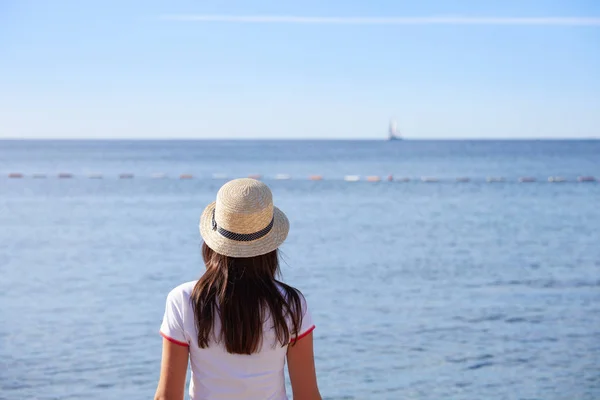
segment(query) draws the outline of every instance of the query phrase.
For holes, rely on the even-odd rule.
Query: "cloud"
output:
[[[600,17],[471,17],[451,16],[429,17],[313,17],[291,16],[246,16],[224,15],[163,15],[159,19],[175,21],[183,21],[207,23],[237,23],[274,24],[311,24],[334,25],[524,25],[555,26],[600,26]]]

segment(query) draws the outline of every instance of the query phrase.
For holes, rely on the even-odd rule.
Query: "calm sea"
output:
[[[319,383],[325,399],[541,399],[588,400],[600,399],[600,182],[576,182],[577,176],[600,176],[600,141],[246,141],[0,141],[0,399],[150,399],[158,379],[161,343],[158,332],[168,291],[179,283],[197,278],[202,270],[197,222],[203,207],[212,200],[225,179],[213,179],[213,173],[236,177],[258,174],[272,187],[276,203],[290,216],[291,233],[284,247],[283,279],[304,291],[316,322],[315,347]],[[344,175],[383,176],[382,182],[345,182]],[[548,176],[563,176],[568,182],[548,183]],[[536,183],[518,183],[519,177],[536,177]],[[505,177],[505,182],[486,183],[486,177]],[[275,174],[290,174],[291,180],[274,180]],[[411,182],[385,181],[388,174]],[[308,175],[323,175],[322,181],[308,181]],[[421,182],[420,177],[436,177],[438,182]],[[456,177],[471,177],[471,182],[455,182]],[[22,173],[22,179],[8,178],[9,173]],[[60,173],[72,174],[71,179],[58,179]],[[180,174],[191,174],[193,179],[179,180]],[[119,174],[133,174],[133,179],[120,179]],[[89,174],[102,174],[102,179],[90,179]]]

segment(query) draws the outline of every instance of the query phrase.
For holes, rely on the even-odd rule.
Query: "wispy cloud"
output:
[[[164,20],[197,22],[204,23],[237,23],[274,24],[312,24],[335,25],[529,25],[552,26],[600,26],[600,17],[478,17],[445,16],[435,17],[315,17],[293,16],[265,16],[205,15],[164,15],[159,18]]]

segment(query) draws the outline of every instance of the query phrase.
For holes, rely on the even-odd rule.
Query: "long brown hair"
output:
[[[297,290],[275,279],[280,275],[277,249],[264,255],[247,258],[237,258],[229,257],[216,253],[203,242],[202,249],[203,260],[206,266],[206,271],[196,284],[191,296],[198,336],[198,345],[202,348],[208,347],[211,337],[223,342],[228,353],[237,354],[252,354],[259,350],[262,342],[263,324],[267,316],[271,317],[275,334],[278,341],[284,347],[300,330],[302,319],[302,294]],[[221,326],[218,336],[213,334],[215,317],[219,318]]]

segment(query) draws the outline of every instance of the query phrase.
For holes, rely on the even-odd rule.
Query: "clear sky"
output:
[[[296,1],[266,0],[190,1],[70,0],[0,0],[0,138],[384,138],[390,117],[395,118],[402,133],[409,138],[553,138],[600,137],[600,0],[546,0],[462,1],[440,0],[310,0]]]

